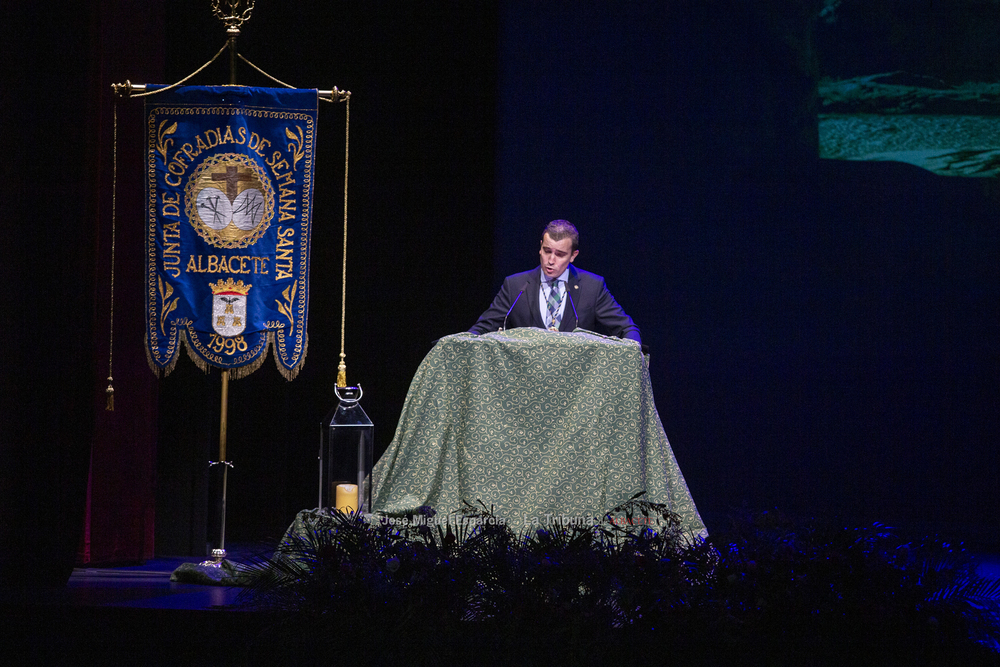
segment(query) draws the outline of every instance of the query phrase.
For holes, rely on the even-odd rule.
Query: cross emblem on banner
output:
[[[238,183],[241,181],[249,181],[254,180],[254,176],[246,171],[241,172],[237,166],[227,166],[225,174],[218,172],[212,174],[212,181],[226,181],[226,193],[231,202],[238,196]]]

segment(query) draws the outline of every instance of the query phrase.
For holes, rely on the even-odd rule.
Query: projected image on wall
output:
[[[824,0],[816,31],[821,77],[818,85],[820,158],[855,160],[892,160],[913,164],[942,175],[991,178],[1000,172],[1000,3],[989,0],[953,0],[944,3],[927,0]]]

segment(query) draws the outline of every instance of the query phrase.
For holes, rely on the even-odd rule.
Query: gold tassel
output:
[[[106,411],[114,411],[114,394],[113,381],[111,376],[108,377],[109,384],[106,390]]]

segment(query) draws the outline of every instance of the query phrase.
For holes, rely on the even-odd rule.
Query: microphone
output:
[[[510,308],[507,312],[504,319],[503,326],[498,331],[502,332],[506,330],[506,323],[509,316],[521,295],[523,294],[524,290],[528,285],[527,281],[516,296]]]
[[[579,321],[576,309],[570,292],[568,289],[568,283],[567,285],[567,295],[570,304],[573,310],[575,321],[574,319],[574,324],[575,324],[574,328],[578,328],[579,324]]]

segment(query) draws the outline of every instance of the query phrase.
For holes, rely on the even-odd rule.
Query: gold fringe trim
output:
[[[147,363],[154,374],[158,379],[165,377],[171,373],[176,366],[179,355],[179,349],[174,355],[170,362],[166,366],[162,368],[155,363],[152,357],[149,344],[148,334],[144,336],[144,348],[146,353]],[[183,329],[180,331],[181,340],[185,342]]]
[[[280,362],[276,346],[275,349],[275,361],[278,371],[287,381],[291,381],[295,379],[303,366],[308,350],[308,334],[306,331],[303,336],[303,350],[302,355],[298,364],[291,368],[284,367]],[[273,332],[269,332],[269,344],[276,345]]]
[[[276,366],[280,374],[288,381],[295,380],[304,364],[305,358],[308,352],[308,333],[303,336],[303,351],[299,363],[291,368],[286,368],[281,364],[274,331],[268,331],[264,352],[252,362],[243,366],[233,368],[217,367],[223,370],[229,370],[231,379],[243,379],[256,371],[266,362],[269,352],[273,353]],[[197,355],[193,347],[189,344],[185,329],[181,328],[179,332],[179,338],[178,347],[184,348],[189,359],[204,373],[208,373],[213,366]],[[153,373],[159,378],[167,377],[175,368],[179,357],[179,350],[165,367],[160,367],[154,362],[150,350],[147,336],[145,342],[145,349],[147,361]],[[109,405],[113,405],[113,388],[109,385],[107,392]]]
[[[180,345],[185,349],[190,360],[204,373],[208,373],[211,367],[210,364],[198,356],[188,340],[185,329],[180,329]],[[176,359],[171,365],[171,370],[176,361]]]
[[[248,376],[260,368],[265,361],[271,348],[271,342],[274,335],[269,331],[267,335],[267,340],[265,344],[263,352],[255,359],[251,362],[242,366],[229,369],[231,379],[237,380]]]

